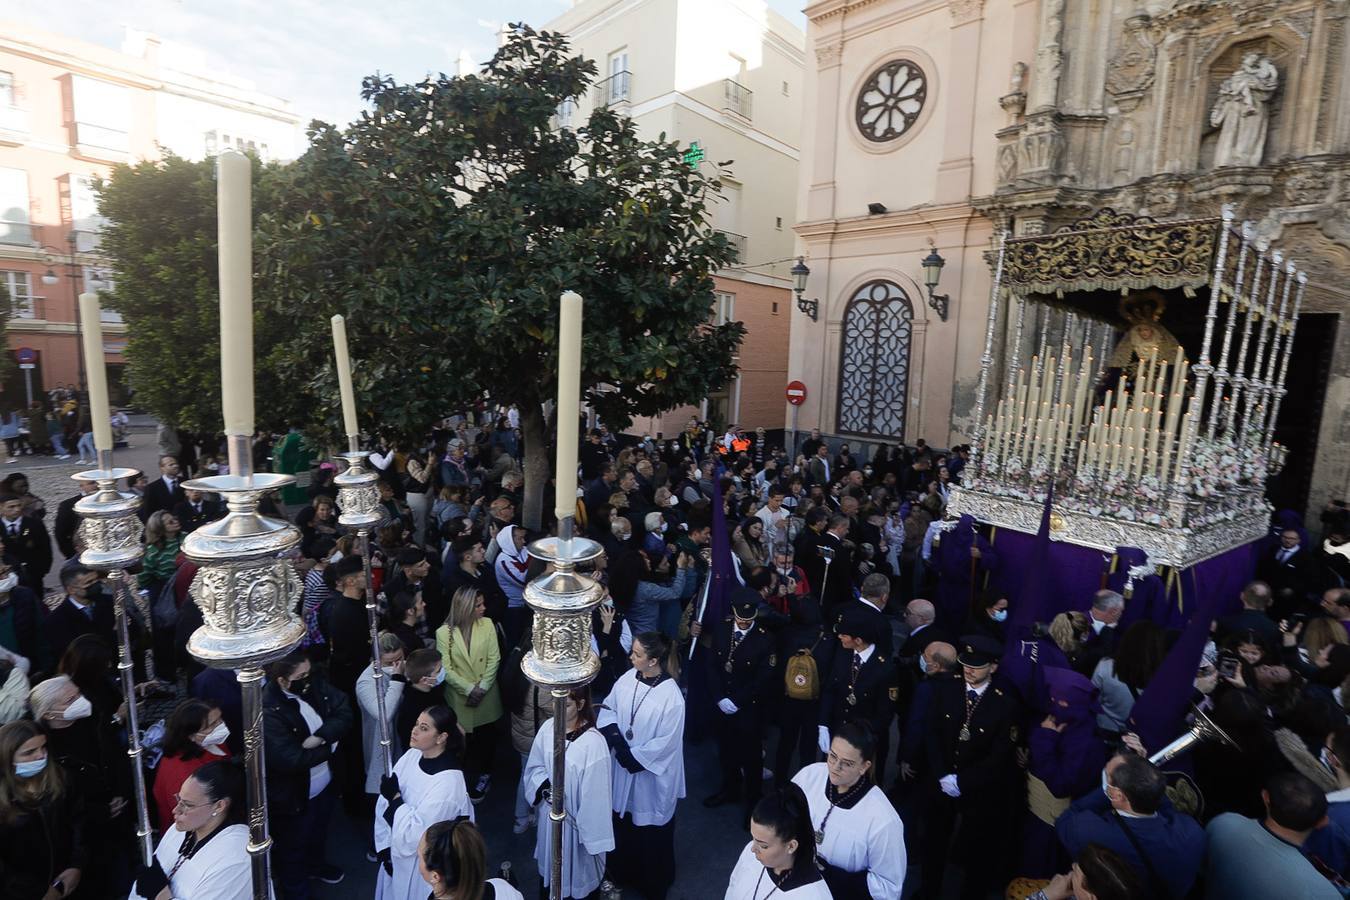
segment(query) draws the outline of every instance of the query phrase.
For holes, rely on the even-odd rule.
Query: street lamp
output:
[[[794,281],[794,292],[797,298],[797,307],[800,311],[809,316],[813,322],[818,320],[819,299],[804,299],[804,294],[807,280],[810,274],[810,269],[805,265],[803,257],[799,256],[795,264],[790,271]]]
[[[941,295],[934,293],[940,281],[940,274],[946,262],[934,246],[922,262],[924,273],[924,281],[928,296],[929,306],[934,309],[941,320],[945,322],[948,317],[950,296],[945,294]]]

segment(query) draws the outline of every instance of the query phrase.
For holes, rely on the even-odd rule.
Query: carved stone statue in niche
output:
[[[1152,357],[1157,360],[1169,362],[1174,360],[1179,344],[1177,338],[1159,322],[1166,308],[1166,299],[1161,292],[1153,290],[1132,293],[1120,302],[1120,315],[1132,325],[1121,338],[1107,364],[1109,368],[1130,369],[1135,365]]]
[[[1218,96],[1210,115],[1210,124],[1220,131],[1214,159],[1214,166],[1257,166],[1262,162],[1270,116],[1269,102],[1278,85],[1279,75],[1273,63],[1267,58],[1253,52],[1245,55],[1239,68],[1220,84]]]

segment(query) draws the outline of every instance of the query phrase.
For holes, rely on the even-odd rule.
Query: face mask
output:
[[[446,676],[445,669],[443,668],[437,672],[434,683],[438,686],[441,685],[445,682]]]
[[[303,694],[309,688],[309,681],[308,677],[305,677],[291,680],[289,684],[289,693],[297,695]]]
[[[622,540],[625,539],[625,529],[623,525],[617,522],[611,524],[611,530],[614,535]]]
[[[1101,786],[1103,793],[1109,795],[1109,784],[1105,770],[1103,770],[1101,776]]]
[[[865,467],[863,471],[865,477],[871,477],[874,470],[870,467]]]
[[[674,507],[678,505],[678,498],[673,495],[668,498],[667,502],[667,506]]]
[[[663,522],[657,529],[658,533],[663,534],[667,531],[667,525]]]
[[[18,583],[17,575],[12,572],[0,579],[0,594],[6,594],[11,592]]]
[[[1001,610],[997,610],[991,611],[990,616],[993,621],[1002,623],[1007,619],[1008,613],[1008,609],[1003,609]]]
[[[230,733],[228,726],[222,721],[217,724],[218,725],[202,739],[201,744],[204,747],[218,746],[224,744]]]
[[[927,658],[921,654],[918,659],[918,665],[921,672],[925,674],[928,672],[928,665]]]
[[[1332,765],[1328,748],[1323,745],[1319,757],[1321,763],[1328,771],[1334,774],[1334,769]]]
[[[396,672],[395,667],[389,666],[382,666],[381,669],[383,673],[386,677],[392,677]]]
[[[88,717],[92,714],[92,704],[88,699],[82,695],[76,698],[62,713],[62,718],[66,720],[76,720]]]
[[[14,767],[17,776],[23,778],[27,778],[35,776],[43,771],[47,764],[48,759],[45,756],[40,759],[20,762],[16,762]]]
[[[338,562],[343,558],[343,554],[339,551],[336,551],[328,558],[327,563],[334,564]]]

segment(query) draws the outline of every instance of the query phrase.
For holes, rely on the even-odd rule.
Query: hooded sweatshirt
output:
[[[501,529],[497,534],[496,541],[499,551],[493,564],[498,584],[507,598],[509,608],[524,607],[523,591],[526,584],[529,565],[529,556],[525,549],[516,550],[514,539],[514,531],[520,526],[510,525]]]

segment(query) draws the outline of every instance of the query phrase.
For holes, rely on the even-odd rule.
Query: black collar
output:
[[[827,778],[825,785],[825,798],[832,804],[842,809],[853,809],[869,791],[872,785],[870,780],[864,775],[851,789],[841,795]]]
[[[435,775],[445,771],[461,768],[456,754],[447,746],[440,755],[430,758],[423,756],[418,761],[419,769],[429,775]]]
[[[640,674],[635,673],[636,680],[643,684],[653,688],[659,685],[670,677],[668,673],[661,671],[652,679],[645,678]]]

